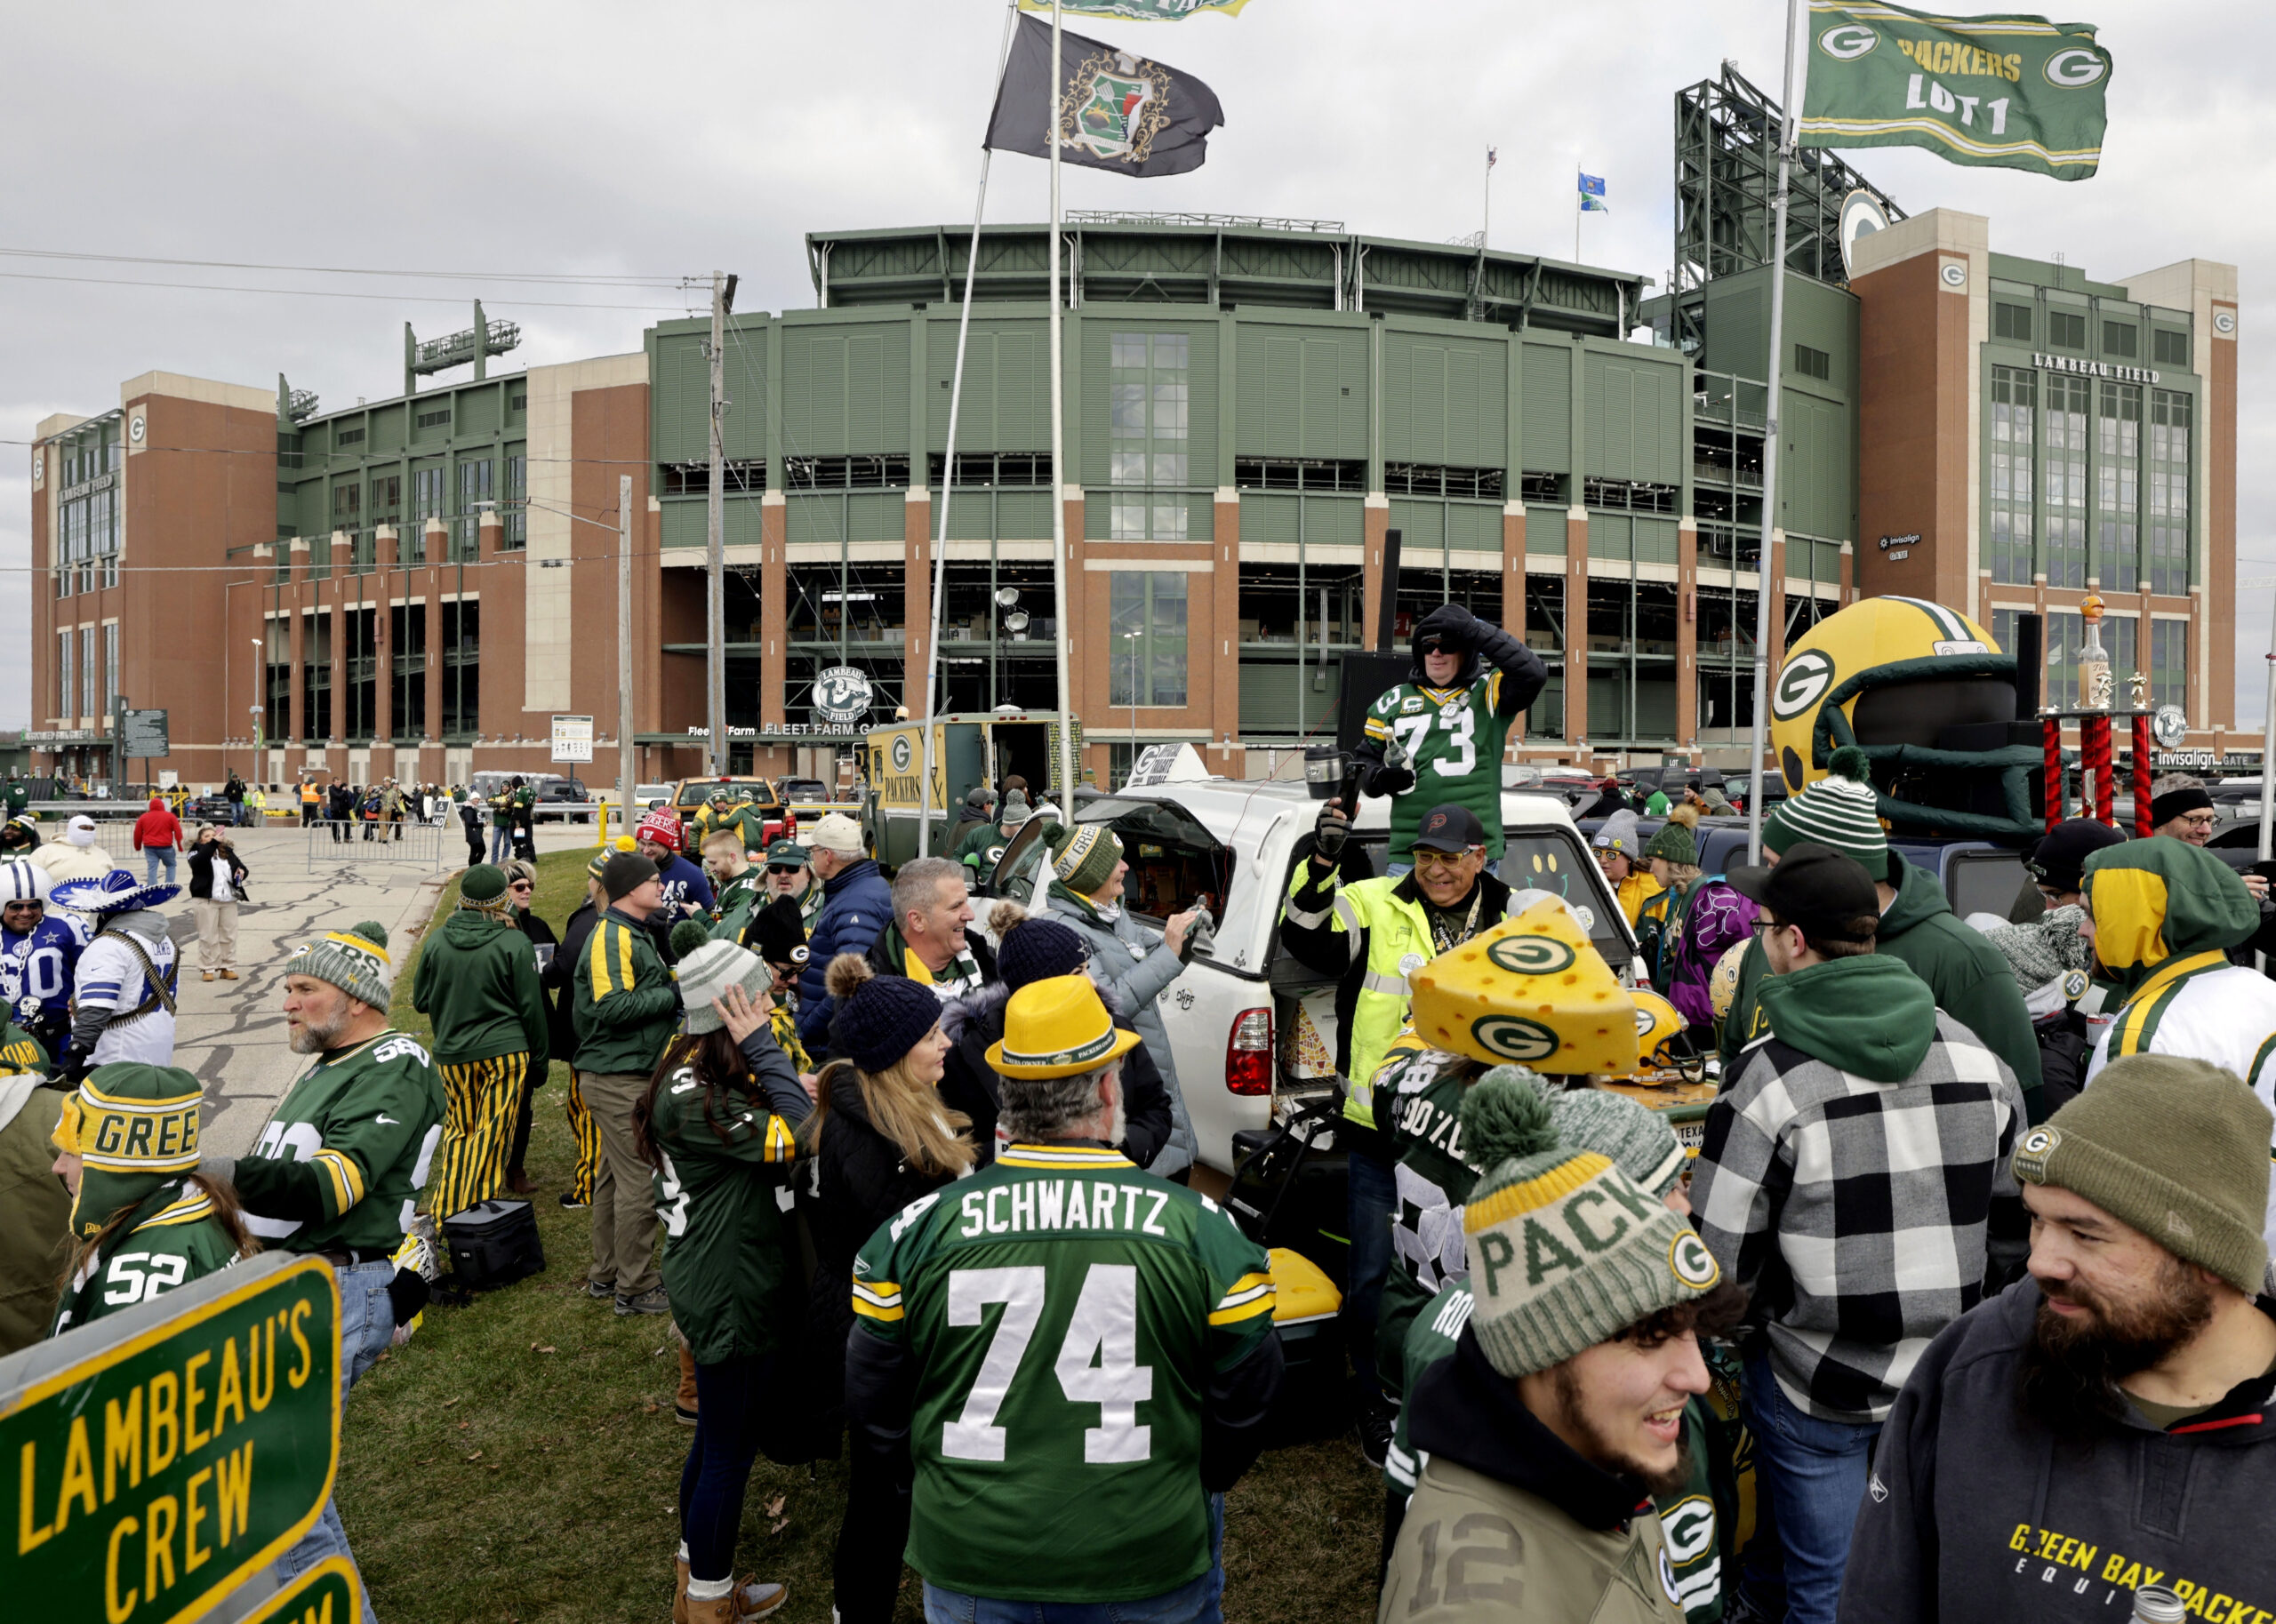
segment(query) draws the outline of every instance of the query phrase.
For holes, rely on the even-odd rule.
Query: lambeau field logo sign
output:
[[[0,1589],[10,1615],[46,1624],[183,1624],[204,1616],[288,1549],[317,1519],[331,1492],[338,1451],[341,1322],[336,1282],[323,1259],[271,1253],[223,1270],[190,1285],[0,1361]],[[300,1590],[321,1611],[321,1569]],[[301,1619],[302,1607],[256,1616]],[[332,1616],[349,1624],[353,1605]]]

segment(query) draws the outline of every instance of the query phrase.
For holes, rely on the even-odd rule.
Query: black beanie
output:
[[[780,895],[753,916],[745,940],[766,964],[804,968],[809,956],[801,908],[795,899]]]
[[[2124,842],[2128,837],[2119,830],[2089,818],[2065,820],[2048,832],[2031,852],[2026,865],[2034,880],[2064,895],[2082,890],[2082,871],[2087,860],[2096,852]]]
[[[617,852],[604,865],[600,877],[605,896],[612,906],[650,879],[656,877],[659,871],[653,860],[639,852]]]
[[[2192,785],[2155,796],[2151,802],[2151,820],[2153,828],[2190,812],[2212,808],[2215,804],[2207,790],[2200,786]]]

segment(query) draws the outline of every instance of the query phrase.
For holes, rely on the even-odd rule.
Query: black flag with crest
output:
[[[1209,86],[1190,75],[1062,29],[1059,111],[1062,163],[1140,177],[1180,174],[1198,168],[1206,161],[1207,135],[1224,122],[1219,100]],[[1004,73],[984,145],[992,149],[1048,157],[1050,26],[1032,16],[1022,15]]]

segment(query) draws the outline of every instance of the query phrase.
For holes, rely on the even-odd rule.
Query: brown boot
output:
[[[730,1598],[736,1605],[733,1617],[736,1624],[746,1624],[769,1616],[781,1608],[787,1600],[787,1587],[778,1583],[761,1583],[750,1576],[739,1582]]]
[[[736,1593],[732,1592],[713,1600],[686,1599],[684,1624],[737,1624]]]
[[[688,1600],[687,1592],[690,1580],[690,1564],[686,1558],[676,1556],[676,1592],[672,1615],[674,1624],[688,1624]]]
[[[680,1424],[692,1427],[698,1423],[698,1394],[694,1362],[690,1347],[683,1340],[678,1346],[679,1367],[679,1383],[675,1403],[675,1415]]]

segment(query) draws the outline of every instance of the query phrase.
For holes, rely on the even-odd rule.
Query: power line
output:
[[[0,271],[0,278],[99,285],[124,286],[279,296],[320,297],[398,303],[428,302],[463,305],[469,301],[438,295],[411,295],[196,284],[6,271]],[[553,301],[511,298],[492,301],[503,308],[554,308],[633,311],[650,314],[687,309],[686,306],[646,306],[576,301]]]
[[[76,252],[64,251],[0,247],[0,256],[60,260],[372,276],[516,282],[565,285],[679,287],[685,279],[677,276],[604,273],[485,273],[434,270],[397,270],[326,266],[301,266],[247,262],[213,261],[163,257]]]

